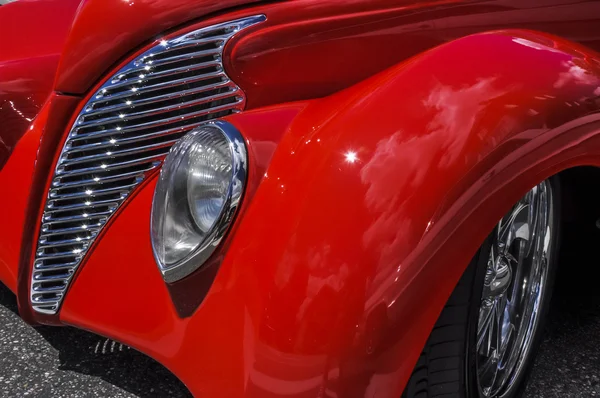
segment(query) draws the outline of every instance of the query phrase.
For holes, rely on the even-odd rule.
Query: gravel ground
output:
[[[0,284],[0,397],[172,397],[186,397],[190,395],[183,385],[161,365],[136,351],[84,331],[72,328],[32,327],[26,325],[16,314],[15,296]],[[600,396],[600,294],[594,284],[598,277],[583,278],[575,281],[561,276],[554,298],[547,329],[525,397],[529,398],[578,397]]]

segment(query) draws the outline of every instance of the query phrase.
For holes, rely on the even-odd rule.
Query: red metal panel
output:
[[[60,320],[120,340],[158,359],[186,383],[194,394],[214,397],[315,396],[328,390],[345,397],[374,395],[397,398],[402,390],[436,317],[474,252],[503,213],[532,186],[560,170],[577,165],[600,165],[599,58],[585,49],[556,38],[530,32],[516,31],[475,35],[447,44],[388,70],[335,95],[311,102],[296,116],[280,142],[258,189],[237,221],[228,250],[213,285],[200,307],[190,318],[179,319],[152,257],[148,228],[154,180],[145,185],[109,227],[80,272],[63,305]],[[247,135],[253,123],[244,123],[245,113],[230,118]],[[259,116],[268,124],[269,111]]]
[[[235,37],[229,46],[226,60],[226,68],[230,76],[248,95],[247,107],[262,106],[273,103],[322,97],[350,86],[410,57],[452,40],[474,33],[509,28],[532,29],[555,34],[567,39],[578,42],[598,51],[600,47],[600,1],[576,2],[568,0],[552,0],[446,1],[362,2],[362,9],[358,1],[347,7],[345,1],[328,1],[298,0],[267,7],[266,12],[269,19],[261,28]]]
[[[80,0],[32,0],[28,1],[18,1],[2,6],[0,13],[0,62],[10,60],[33,58],[48,55],[55,55],[60,53],[69,30]]]
[[[58,54],[22,60],[0,62],[0,119],[2,126],[0,130],[0,171],[9,158],[17,143],[26,132],[29,126],[38,113],[51,92],[55,72],[58,61]]]
[[[0,13],[0,146],[0,171],[10,155],[15,146],[39,111],[51,92],[61,50],[80,0],[37,0],[35,1],[21,1],[2,6]]]
[[[40,112],[36,120],[27,131],[16,147],[8,162],[0,171],[0,185],[3,193],[0,197],[0,204],[2,223],[0,230],[0,281],[7,286],[15,293],[17,289],[17,282],[18,268],[22,239],[24,221],[26,214],[29,193],[31,186],[41,134],[47,121],[49,108],[48,103]]]

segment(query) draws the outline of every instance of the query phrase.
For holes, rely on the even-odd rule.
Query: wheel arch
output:
[[[269,244],[245,241],[248,257],[261,251],[266,274],[279,275],[292,267],[297,274],[286,281],[289,292],[275,287],[266,295],[279,298],[266,304],[276,314],[290,292],[301,287],[304,279],[326,274],[336,283],[335,300],[318,303],[317,296],[310,299],[312,305],[340,315],[318,320],[328,332],[321,335],[347,383],[354,391],[386,385],[391,397],[400,393],[441,310],[471,258],[495,224],[522,195],[543,180],[577,166],[600,166],[599,61],[596,54],[578,45],[545,34],[528,31],[503,31],[474,35],[446,44],[409,60],[347,90],[309,105],[296,119],[281,142],[241,227],[240,235],[248,225]],[[270,316],[270,330],[282,330],[281,337],[274,333],[272,338],[284,346],[297,338]]]
[[[558,175],[561,181],[562,191],[562,204],[561,227],[564,232],[559,255],[559,282],[559,288],[577,290],[583,286],[592,289],[588,282],[590,275],[594,275],[593,264],[589,264],[589,260],[596,257],[596,243],[600,237],[600,168],[593,166],[580,166],[561,171]]]

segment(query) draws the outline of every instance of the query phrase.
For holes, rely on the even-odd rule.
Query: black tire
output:
[[[485,274],[494,234],[492,233],[481,246],[462,276],[441,313],[428,339],[403,393],[403,398],[440,398],[459,397],[476,398],[483,397],[479,390],[476,374],[475,351],[476,332]],[[502,394],[502,398],[514,398],[522,395],[541,340],[553,289],[557,266],[558,251],[560,239],[560,184],[557,176],[549,180],[552,191],[553,205],[552,223],[554,231],[547,277],[545,293],[539,307],[539,320],[531,341],[531,348],[522,368],[508,392]]]

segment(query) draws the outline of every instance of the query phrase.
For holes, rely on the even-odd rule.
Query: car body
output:
[[[197,396],[226,397],[284,396],[303,397],[400,396],[438,315],[469,262],[494,225],[518,198],[543,179],[576,166],[600,166],[600,55],[600,3],[563,0],[526,1],[304,0],[269,2],[242,0],[21,0],[0,7],[0,31],[4,39],[0,53],[0,194],[0,280],[17,295],[21,317],[31,324],[68,325],[82,328],[131,346],[164,364]],[[114,74],[145,53],[184,34],[249,16],[265,17],[226,40],[222,58],[224,72],[243,92],[243,110],[223,117],[245,137],[249,157],[245,193],[228,233],[205,264],[185,278],[167,284],[157,268],[150,237],[150,220],[159,167],[148,170],[102,227],[73,272],[55,310],[37,311],[32,303],[32,280],[40,229],[56,165],[79,114]]]

